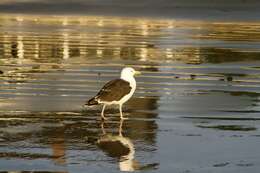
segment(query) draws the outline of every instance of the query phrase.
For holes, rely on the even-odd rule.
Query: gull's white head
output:
[[[135,75],[140,74],[140,72],[133,69],[134,68],[128,67],[126,67],[122,69],[121,74],[121,79],[130,79],[134,77]]]

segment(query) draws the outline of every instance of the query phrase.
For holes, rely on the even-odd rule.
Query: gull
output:
[[[136,81],[134,77],[135,75],[140,74],[140,72],[133,69],[134,68],[128,67],[126,67],[122,69],[120,78],[112,80],[105,84],[102,88],[97,94],[96,96],[87,101],[86,105],[89,106],[101,104],[103,104],[103,107],[101,112],[101,116],[102,120],[105,120],[104,112],[107,105],[115,105],[113,104],[119,105],[120,117],[122,119],[128,119],[123,117],[122,109],[122,105],[130,99],[134,93],[136,89]]]

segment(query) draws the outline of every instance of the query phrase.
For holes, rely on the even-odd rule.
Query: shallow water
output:
[[[247,23],[207,22],[139,19],[133,18],[64,16],[60,17],[36,16],[19,16],[1,15],[0,20],[0,106],[0,171],[71,172],[118,172],[122,170],[151,170],[159,172],[255,172],[260,169],[260,154],[258,150],[260,142],[259,90],[260,86],[260,23]],[[124,114],[130,120],[120,121],[117,107],[106,110],[106,116],[110,119],[104,123],[97,120],[100,116],[100,107],[83,108],[84,103],[95,94],[109,80],[117,77],[123,66],[131,66],[143,73],[137,79],[137,90],[134,96],[124,107]]]

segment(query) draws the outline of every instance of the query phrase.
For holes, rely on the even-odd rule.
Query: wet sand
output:
[[[120,170],[149,170],[155,172],[237,172],[258,172],[260,163],[260,155],[258,149],[260,142],[259,133],[260,121],[259,112],[260,62],[259,58],[260,22],[218,22],[184,21],[113,17],[89,16],[58,16],[54,17],[33,15],[1,15],[0,21],[0,89],[0,171],[69,172],[120,172]],[[118,77],[120,69],[125,66],[131,66],[143,73],[137,79],[137,90],[134,96],[123,108],[125,115],[130,120],[120,121],[118,110],[112,107],[106,111],[109,121],[102,123],[96,119],[100,117],[101,107],[82,108],[86,100],[95,94],[106,81]]]

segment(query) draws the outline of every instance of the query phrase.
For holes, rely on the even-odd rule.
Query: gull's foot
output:
[[[101,117],[101,121],[104,121],[109,119],[105,117]]]
[[[100,117],[97,117],[96,120],[100,121],[104,121],[109,119],[103,116]]]

